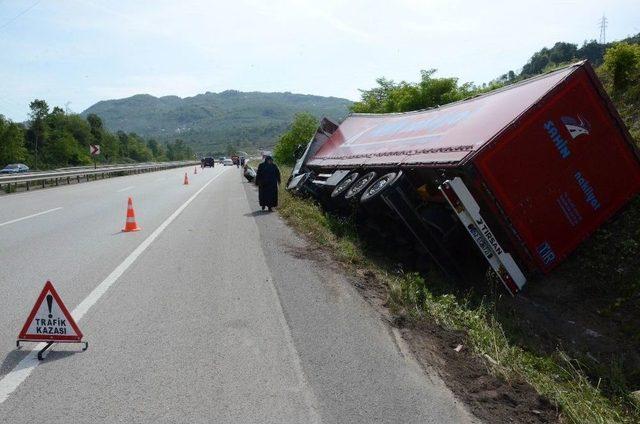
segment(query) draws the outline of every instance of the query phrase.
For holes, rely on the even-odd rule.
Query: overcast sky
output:
[[[579,43],[599,37],[599,20],[604,12],[608,19],[607,40],[615,40],[640,32],[640,0],[578,1],[558,0],[516,1],[394,0],[309,1],[299,0],[167,1],[63,0],[0,0],[0,113],[18,122],[27,119],[29,101],[37,97],[79,113],[99,100],[127,97],[134,94],[190,96],[208,91],[216,92],[232,89],[247,91],[284,91],[359,99],[358,89],[372,88],[380,75],[395,80],[417,81],[420,69],[437,68],[439,76],[457,76],[464,82],[487,82],[511,69],[518,70],[536,50],[559,41]]]

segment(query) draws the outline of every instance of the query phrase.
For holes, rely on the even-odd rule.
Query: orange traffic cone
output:
[[[198,173],[197,168],[197,167],[198,166],[194,167],[194,174],[197,174]]]
[[[124,227],[121,232],[129,232],[138,231],[142,229],[136,224],[135,214],[132,203],[132,198],[129,196],[128,201],[125,229]]]
[[[189,185],[189,182],[187,173],[185,171],[184,182],[183,184],[185,185]]]

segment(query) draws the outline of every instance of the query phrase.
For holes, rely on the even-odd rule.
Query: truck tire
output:
[[[384,175],[377,179],[376,181],[369,185],[362,195],[360,201],[360,202],[365,203],[377,197],[385,190],[389,187],[402,176],[402,171],[396,172],[391,172]]]
[[[331,198],[335,198],[341,195],[357,180],[359,176],[359,172],[353,172],[349,174],[337,184],[331,194]]]
[[[377,176],[376,172],[372,171],[364,175],[352,184],[346,192],[344,197],[348,200],[355,198],[364,191],[367,187]]]

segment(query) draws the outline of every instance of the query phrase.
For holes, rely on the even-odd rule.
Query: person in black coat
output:
[[[278,203],[278,185],[281,183],[280,172],[277,166],[273,163],[273,159],[269,156],[266,156],[264,162],[258,166],[256,178],[256,183],[259,188],[259,203],[263,211],[266,207],[271,212],[272,207],[276,207]]]

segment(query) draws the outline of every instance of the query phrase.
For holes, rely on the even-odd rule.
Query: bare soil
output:
[[[619,302],[605,295],[595,296],[582,287],[578,278],[572,278],[562,270],[550,276],[529,282],[525,291],[515,298],[503,298],[498,304],[500,321],[508,323],[512,330],[509,335],[515,343],[536,352],[549,354],[559,348],[578,360],[586,374],[591,376],[596,383],[602,377],[600,387],[611,393],[618,391],[640,390],[640,337],[637,329],[640,328],[640,293]]]
[[[527,383],[519,381],[506,382],[502,379],[492,375],[481,360],[466,349],[464,345],[466,337],[463,332],[449,330],[425,319],[416,322],[392,315],[386,305],[387,291],[385,285],[376,279],[373,273],[364,271],[355,281],[355,285],[363,296],[388,320],[391,325],[401,329],[401,334],[411,348],[414,355],[424,368],[436,370],[447,385],[470,409],[474,415],[484,421],[494,423],[551,423],[560,422],[559,410],[550,402],[539,394]]]

